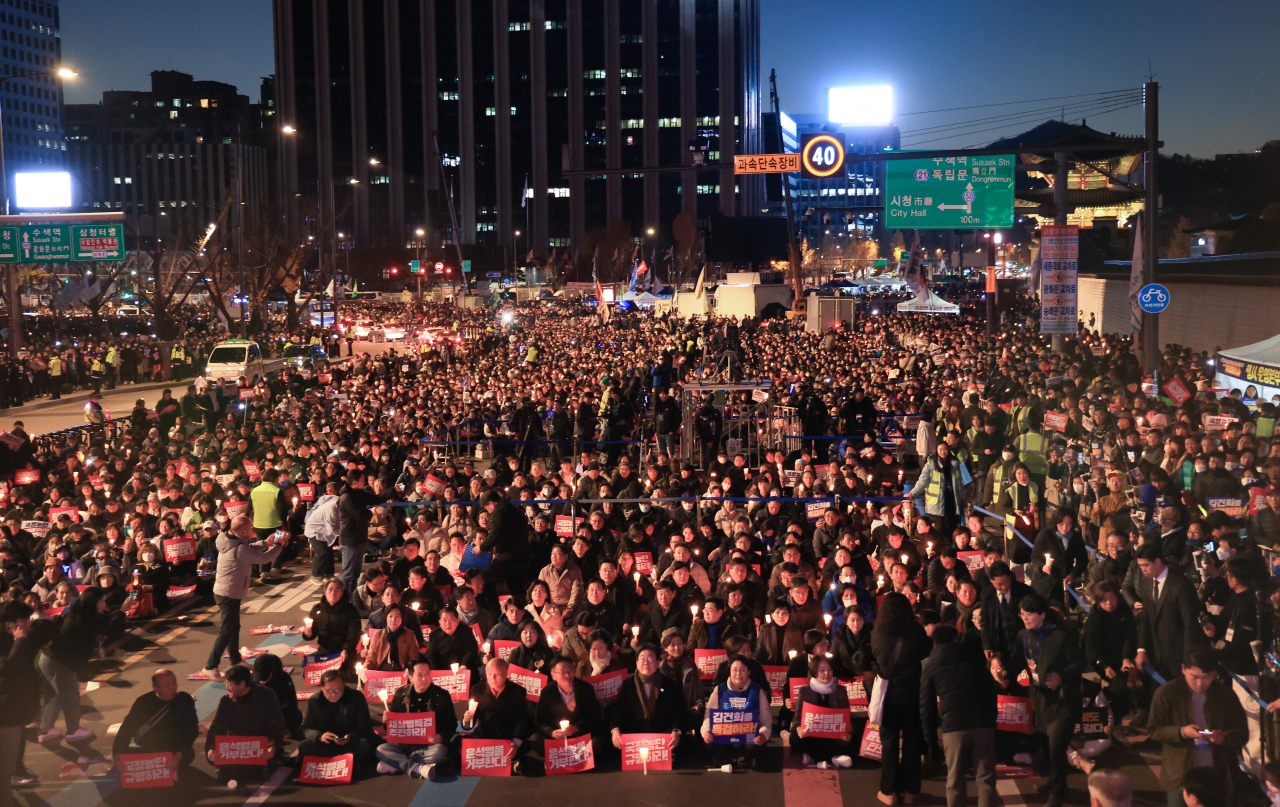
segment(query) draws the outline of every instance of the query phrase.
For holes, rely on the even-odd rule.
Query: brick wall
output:
[[[1210,351],[1217,347],[1225,349],[1251,344],[1280,334],[1280,287],[1167,282],[1172,299],[1169,308],[1160,316],[1159,335],[1161,344],[1177,343],[1198,351]],[[1079,309],[1081,318],[1086,327],[1106,333],[1127,334],[1131,331],[1127,280],[1081,277],[1079,283]]]

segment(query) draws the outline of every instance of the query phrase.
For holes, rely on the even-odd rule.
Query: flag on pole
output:
[[[604,297],[602,286],[598,278],[595,260],[593,256],[593,274],[594,288],[597,300],[597,311],[601,318],[602,322],[608,324],[610,317],[610,313]]]
[[[524,188],[522,192],[522,196],[521,207],[526,208],[529,195],[528,175],[526,173],[524,184]]]
[[[328,284],[324,292],[324,296],[333,297],[334,295],[334,290],[335,282],[332,278]]]
[[[1138,218],[1134,233],[1134,245],[1129,286],[1129,299],[1131,314],[1131,325],[1133,333],[1142,333],[1143,314],[1139,300],[1144,278],[1143,267],[1143,250],[1142,219]]]
[[[904,271],[904,279],[906,283],[920,301],[928,301],[928,287],[927,270],[924,264],[918,229],[916,229],[907,267]]]

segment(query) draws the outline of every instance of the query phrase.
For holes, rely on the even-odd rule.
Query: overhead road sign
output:
[[[845,160],[845,143],[843,134],[835,133],[805,134],[802,139],[800,152],[802,177],[808,179],[822,179],[843,176]]]
[[[1014,221],[1014,175],[1016,155],[974,155],[896,160],[886,165],[885,222],[891,229],[997,229],[1012,228]]]
[[[46,224],[26,224],[0,227],[0,263],[87,262],[118,262],[126,259],[124,224],[117,221],[85,224],[52,223]]]
[[[734,155],[734,174],[755,174],[801,171],[801,158],[799,153],[785,153],[784,154]]]

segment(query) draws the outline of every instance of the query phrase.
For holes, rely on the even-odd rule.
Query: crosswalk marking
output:
[[[275,599],[272,603],[261,608],[262,613],[283,613],[297,609],[302,603],[317,594],[317,586],[309,581],[301,581],[296,592],[292,591],[279,598]]]

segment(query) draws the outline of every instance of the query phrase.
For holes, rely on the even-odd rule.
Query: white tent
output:
[[[1217,355],[1215,386],[1229,390],[1240,389],[1247,399],[1255,397],[1260,400],[1270,400],[1273,396],[1280,395],[1280,335],[1254,344],[1222,351]],[[1250,394],[1249,386],[1254,388],[1254,394]]]
[[[897,311],[901,313],[946,314],[959,314],[960,310],[959,306],[948,302],[939,297],[930,289],[926,300],[921,300],[917,298],[898,304]]]

